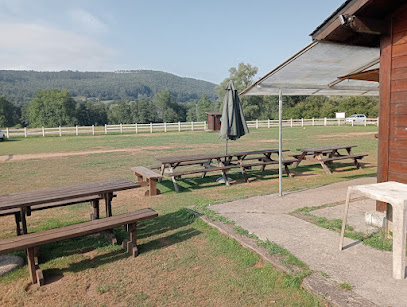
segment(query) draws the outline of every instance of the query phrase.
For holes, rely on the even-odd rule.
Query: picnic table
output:
[[[69,204],[69,201],[83,197],[95,195],[99,195],[105,202],[106,212],[106,216],[112,216],[112,210],[111,203],[114,192],[124,190],[141,187],[136,183],[122,179],[112,179],[104,181],[54,188],[6,194],[0,195],[0,214],[6,210],[17,209],[21,212],[19,213],[20,220],[16,219],[17,229],[20,228],[20,221],[23,234],[27,234],[27,229],[26,216],[31,214],[31,207],[38,205],[56,202],[65,202]],[[99,202],[94,202],[94,215],[97,220],[99,217]]]
[[[293,166],[296,167],[304,160],[318,161],[327,174],[331,174],[332,173],[328,166],[328,165],[333,163],[333,161],[347,159],[352,159],[354,163],[357,168],[361,168],[358,160],[363,158],[363,157],[368,155],[366,154],[353,154],[351,149],[358,146],[356,145],[330,145],[328,146],[314,147],[310,148],[306,148],[296,149],[302,153],[292,155],[299,160]],[[343,153],[344,150],[347,153]],[[341,149],[342,153],[339,152]]]
[[[256,166],[260,166],[262,172],[268,164],[278,164],[278,160],[273,159],[270,155],[279,153],[279,149],[268,149],[264,150],[237,152],[224,154],[218,153],[203,154],[184,156],[177,156],[157,158],[155,159],[161,163],[160,169],[161,175],[165,175],[171,177],[175,189],[178,193],[179,189],[175,178],[179,178],[183,175],[201,173],[204,178],[207,172],[216,171],[221,171],[226,185],[229,185],[226,175],[226,171],[235,168],[240,168],[244,177],[246,182],[248,182],[246,171],[246,169]],[[186,166],[190,166],[193,165],[199,165],[204,167],[204,168],[180,171],[176,172],[175,169]],[[288,169],[287,165],[294,163],[296,159],[291,160],[285,160],[285,169],[288,175],[291,175]],[[245,163],[250,160],[259,160],[254,163]],[[216,160],[216,165],[211,164]],[[283,152],[287,152],[289,150],[283,150]]]

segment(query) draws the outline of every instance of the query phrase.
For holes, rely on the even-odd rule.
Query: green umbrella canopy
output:
[[[219,137],[221,137],[227,140],[236,140],[249,132],[244,116],[237,90],[232,80],[228,84],[224,98],[220,133]]]

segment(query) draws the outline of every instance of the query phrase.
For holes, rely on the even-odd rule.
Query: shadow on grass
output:
[[[201,176],[185,177],[177,180],[180,193],[204,189],[209,189],[214,186],[224,185],[225,184],[216,182],[216,179],[222,176],[221,173],[213,173],[203,178]],[[304,177],[315,176],[322,172],[325,173],[319,163],[309,164],[301,165],[295,168],[289,167],[290,172],[296,177]],[[276,179],[278,178],[278,168],[266,168],[263,172],[257,169],[247,170],[247,174],[250,181],[257,180],[261,181],[265,180]],[[333,173],[340,173],[345,174],[350,171],[355,170],[356,168],[353,162],[347,163],[340,163],[338,162],[327,165]],[[169,177],[166,177],[159,183],[169,191],[164,191],[163,194],[174,192],[175,190],[173,183]],[[245,183],[244,180],[243,174],[239,172],[234,172],[232,173],[227,173],[227,176],[235,180],[235,185]],[[358,175],[350,175],[345,178],[353,179],[363,177],[375,176],[375,174],[362,174]],[[375,168],[374,164],[366,163],[359,163],[363,169]],[[287,175],[283,168],[283,177],[287,177]]]
[[[58,258],[58,264],[65,261],[70,262],[66,257],[72,255],[77,255],[81,257],[81,261],[69,263],[67,268],[59,269],[50,269],[44,270],[45,275],[61,275],[65,272],[76,272],[96,267],[129,257],[128,253],[115,247],[111,248],[110,245],[104,237],[98,235],[83,237],[61,241],[45,245],[40,247],[40,263],[48,262]],[[154,236],[159,236],[159,237],[142,244],[138,244],[139,253],[141,254],[156,250],[182,242],[202,233],[193,228],[185,229],[174,232],[178,228],[187,226],[194,222],[195,216],[184,208],[183,209],[148,220],[139,223],[138,231],[137,235],[138,239],[148,238]],[[113,230],[120,245],[124,239],[129,237],[123,226]],[[83,254],[99,248],[107,248],[107,252],[96,256],[92,258],[83,259],[82,254]],[[160,236],[166,232],[172,232],[172,233],[166,236]],[[54,280],[51,277],[50,281]]]

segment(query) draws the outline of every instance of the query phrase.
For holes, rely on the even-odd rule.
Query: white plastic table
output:
[[[341,233],[339,249],[342,250],[346,222],[347,218],[350,199],[352,194],[356,192],[372,199],[385,202],[391,204],[393,208],[393,277],[396,279],[405,279],[406,249],[406,228],[407,192],[407,184],[391,181],[381,183],[362,185],[348,187]]]

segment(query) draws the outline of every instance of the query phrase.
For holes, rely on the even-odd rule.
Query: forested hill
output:
[[[86,98],[94,98],[99,101],[112,100],[151,100],[155,93],[168,89],[176,102],[187,102],[193,100],[199,100],[204,93],[210,100],[217,100],[217,95],[215,89],[215,84],[205,81],[180,77],[172,74],[159,71],[143,70],[122,71],[114,72],[84,72],[72,71],[50,72],[22,71],[0,70],[0,94],[17,105],[26,104],[33,98],[36,91],[42,89],[47,89],[56,88],[61,90],[66,88],[72,97],[81,99]]]

